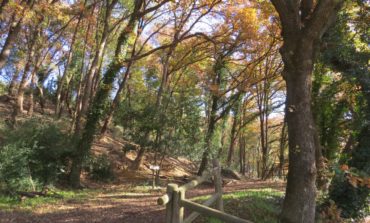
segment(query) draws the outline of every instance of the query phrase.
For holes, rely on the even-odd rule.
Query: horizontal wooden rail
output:
[[[191,223],[201,214],[219,219],[229,223],[253,223],[253,222],[239,218],[235,216],[228,214],[224,213],[222,194],[223,194],[222,185],[221,168],[219,163],[217,160],[213,160],[213,171],[209,172],[205,172],[203,175],[192,180],[188,183],[180,187],[176,184],[167,184],[167,193],[158,199],[157,202],[160,205],[166,205],[166,223]],[[207,200],[201,204],[196,203],[186,199],[185,195],[186,191],[195,187],[201,184],[213,176],[214,177],[213,181],[214,183],[215,193]],[[184,209],[187,208],[193,212],[184,220]],[[211,206],[216,209],[210,208]]]
[[[166,194],[161,197],[157,199],[157,204],[160,205],[165,205],[170,201],[170,197],[169,194]]]
[[[180,190],[186,191],[195,187],[201,184],[211,177],[211,174],[209,173],[205,173],[201,176],[199,176],[187,183],[183,185],[178,188]],[[161,197],[157,199],[157,204],[160,205],[166,205],[170,200],[170,195],[167,193]]]
[[[215,203],[219,198],[222,198],[222,194],[218,194],[220,193],[216,194],[215,194],[210,198],[206,201],[201,204],[201,205],[209,207]],[[201,213],[195,212],[194,212],[188,216],[184,221],[183,223],[190,223],[194,221],[200,214]]]
[[[211,177],[211,174],[209,173],[205,173],[201,176],[199,176],[187,183],[179,187],[179,189],[187,191],[188,190],[192,189],[201,184],[207,180]]]
[[[186,199],[180,201],[180,205],[191,210],[207,216],[214,217],[229,223],[254,223],[237,217],[220,211],[215,209],[210,208],[194,202],[193,202]]]

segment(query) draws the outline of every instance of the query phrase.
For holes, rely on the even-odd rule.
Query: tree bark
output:
[[[32,41],[28,54],[27,59],[27,61],[25,65],[20,83],[18,88],[17,95],[17,103],[16,110],[15,114],[23,113],[24,111],[23,105],[24,99],[24,95],[26,87],[27,86],[29,82],[28,78],[31,67],[32,59],[34,55],[34,51],[33,46],[34,41]]]
[[[30,92],[30,96],[29,101],[30,99],[30,105],[28,111],[28,115],[31,116],[33,115],[34,109],[34,100],[36,91],[37,83],[37,73],[39,72],[39,68],[41,64],[41,50],[39,47],[37,50],[37,52],[34,57],[34,64],[33,69],[30,80],[31,81]],[[38,30],[37,33],[38,33],[37,36],[35,34],[34,38],[36,39],[39,34],[40,30]]]
[[[246,173],[246,150],[245,152],[246,142],[245,138],[242,133],[241,135],[240,133],[239,142],[239,160],[240,170],[239,170],[242,175],[245,175]]]
[[[34,108],[34,97],[36,89],[35,90],[36,84],[36,73],[37,71],[35,67],[34,69],[31,76],[31,84],[30,91],[31,89],[29,100],[30,100],[30,104],[27,115],[29,116],[33,116]]]
[[[260,170],[260,177],[265,180],[268,169],[269,151],[268,128],[269,106],[269,92],[270,92],[268,80],[269,75],[267,71],[268,71],[268,62],[266,62],[266,67],[263,72],[260,66],[259,72],[259,76],[264,78],[264,80],[256,86],[256,96],[257,106],[259,111],[260,131],[260,136],[262,157],[261,162],[262,166]]]
[[[284,174],[283,170],[284,166],[285,156],[285,150],[287,138],[286,135],[286,119],[284,116],[283,126],[281,132],[280,141],[279,162],[279,177],[282,178]]]
[[[111,121],[113,117],[113,114],[119,103],[121,99],[121,93],[123,90],[129,77],[131,68],[133,61],[129,61],[126,67],[126,70],[122,81],[120,84],[116,94],[110,107],[104,120],[104,123],[101,129],[100,135],[101,133],[102,137],[106,132]],[[135,53],[135,48],[136,40],[131,54],[131,57],[133,57]]]
[[[212,144],[212,139],[214,134],[215,126],[216,128],[218,106],[220,97],[218,96],[221,83],[221,79],[222,77],[221,72],[225,65],[224,60],[224,56],[222,55],[218,55],[215,62],[213,69],[214,76],[212,82],[213,86],[216,86],[216,89],[213,89],[214,92],[210,91],[211,97],[211,107],[209,112],[207,132],[205,138],[205,146],[206,146],[202,155],[202,159],[198,170],[197,175],[201,176],[207,167],[208,163],[209,154],[211,150]],[[224,115],[226,114],[225,112]]]
[[[77,90],[76,95],[76,99],[74,111],[72,117],[72,119],[70,129],[71,132],[75,131],[77,117],[81,109],[82,92],[83,88],[84,70],[84,63],[81,63],[80,71],[80,75]],[[85,61],[86,55],[87,44],[90,33],[91,25],[90,21],[87,26],[87,28],[84,40],[84,46],[82,52],[83,52],[82,61]]]
[[[20,74],[20,70],[21,62],[19,61],[16,66],[16,69],[13,75],[12,79],[8,88],[8,95],[11,96],[15,96],[16,94],[15,90],[17,86],[17,82],[19,78]]]
[[[208,128],[205,140],[206,144],[206,147],[202,155],[202,159],[197,174],[199,176],[201,176],[206,169],[208,164],[209,156],[209,155],[211,148],[212,140],[214,132],[216,122],[215,119],[210,118],[212,119],[209,121]]]
[[[211,110],[209,115],[209,119],[206,136],[205,139],[205,145],[206,147],[202,155],[202,158],[201,163],[199,167],[197,175],[201,176],[207,167],[208,163],[209,154],[212,146],[212,140],[214,133],[216,123],[218,102],[219,98],[216,93],[212,95],[212,101]],[[218,83],[218,87],[220,83],[220,71],[216,68],[217,74],[216,72],[217,77],[215,78],[215,82]]]
[[[168,82],[170,74],[169,69],[169,65],[170,59],[176,47],[179,42],[175,42],[175,44],[171,47],[169,49],[166,53],[166,54],[162,63],[162,74],[161,83],[158,90],[156,99],[155,108],[155,114],[153,117],[152,122],[158,122],[160,119],[162,115],[163,109],[163,95],[168,89]],[[138,154],[135,160],[134,161],[133,170],[138,170],[142,163],[143,157],[145,153],[147,144],[148,144],[151,130],[147,130],[145,134],[144,141],[144,145],[142,145]],[[158,150],[157,145],[154,145],[154,150]],[[156,128],[157,132],[161,130]]]
[[[24,16],[28,8],[32,8],[33,4],[33,0],[27,0],[20,14],[20,18],[18,19],[16,18],[16,14],[14,13],[11,20],[12,20],[10,28],[8,32],[7,37],[4,44],[2,49],[0,52],[0,68],[1,68],[5,65],[10,54],[13,46],[13,44],[16,40],[18,35],[21,30],[22,25]]]
[[[226,164],[227,162],[227,167],[230,167],[231,165],[232,160],[234,152],[234,150],[236,142],[237,135],[236,133],[238,121],[238,112],[239,108],[238,105],[234,113],[234,117],[231,131],[230,140],[230,144],[227,159]]]
[[[146,150],[144,146],[141,146],[133,163],[132,169],[135,170],[139,170],[140,167],[143,161],[143,158]]]
[[[285,198],[283,207],[282,218],[283,222],[314,222],[315,212],[315,199],[316,189],[315,185],[316,179],[315,150],[316,151],[314,140],[314,122],[311,110],[311,76],[313,64],[312,60],[301,58],[297,58],[298,61],[305,62],[308,66],[303,63],[297,65],[293,68],[286,67],[285,70],[287,89],[287,117],[289,140],[289,166],[288,179]],[[310,52],[309,47],[306,46],[306,53]]]
[[[228,116],[226,116],[223,121],[222,125],[221,140],[220,144],[221,144],[218,152],[217,159],[221,159],[219,158],[221,157],[225,146],[226,136],[227,136],[226,131],[227,133],[226,129]]]
[[[65,88],[65,82],[67,78],[68,74],[68,70],[70,62],[71,61],[73,56],[74,44],[76,40],[77,34],[78,28],[79,30],[79,25],[81,21],[82,17],[82,15],[80,15],[75,29],[73,34],[69,48],[70,48],[67,54],[67,58],[64,66],[64,70],[61,78],[57,86],[56,97],[55,116],[58,116],[59,118],[59,114],[61,109],[61,102],[62,92]]]
[[[41,109],[41,113],[44,114],[45,112],[45,103],[44,90],[42,84],[38,83],[37,85],[39,100],[40,105]]]

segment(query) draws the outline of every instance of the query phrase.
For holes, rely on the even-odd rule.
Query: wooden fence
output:
[[[221,168],[218,161],[214,159],[213,164],[213,169],[212,173],[206,173],[184,185],[180,186],[176,184],[167,184],[167,193],[158,199],[157,202],[160,205],[166,205],[166,218],[165,223],[192,223],[200,214],[207,216],[216,218],[228,223],[253,223],[253,222],[242,219],[232,215],[228,214],[223,211],[222,189],[222,185]],[[186,191],[194,188],[209,179],[213,175],[214,177],[215,192],[208,200],[201,204],[196,203],[185,198]],[[184,218],[184,207],[194,212],[185,219]],[[215,204],[215,209],[210,207]]]

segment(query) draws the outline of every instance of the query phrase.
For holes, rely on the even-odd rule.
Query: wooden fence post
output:
[[[168,184],[167,187],[167,193],[169,197],[169,201],[166,205],[166,223],[172,223],[173,217],[173,200],[175,191],[178,189],[178,185],[176,184]]]
[[[173,193],[173,216],[172,223],[183,223],[184,215],[184,208],[180,205],[180,201],[185,199],[185,190],[182,188],[175,188],[174,192]]]
[[[217,209],[223,212],[224,211],[223,204],[222,193],[223,195],[222,186],[221,168],[221,167],[218,160],[216,159],[213,160],[214,174],[214,179],[215,191],[217,195],[218,193],[218,198],[216,202],[216,209]]]

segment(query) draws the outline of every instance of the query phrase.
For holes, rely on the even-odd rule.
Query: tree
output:
[[[271,0],[275,8],[279,15],[282,27],[283,46],[281,48],[281,54],[284,64],[283,76],[286,82],[287,88],[287,100],[286,104],[289,141],[289,169],[287,187],[281,217],[281,221],[290,223],[307,222],[314,222],[315,216],[315,193],[316,169],[315,154],[317,146],[315,144],[315,123],[313,119],[311,107],[311,99],[312,73],[316,54],[322,36],[333,22],[340,7],[343,1],[332,0],[322,1],[305,0],[301,1],[295,0],[291,1],[275,0]]]
[[[124,29],[120,32],[115,50],[113,59],[110,63],[103,77],[104,77],[102,85],[98,89],[88,113],[84,130],[80,139],[79,139],[72,164],[70,175],[70,182],[73,187],[80,187],[80,176],[82,168],[82,163],[85,157],[87,156],[92,144],[97,127],[102,116],[105,110],[110,91],[112,90],[114,80],[121,69],[127,53],[128,41],[131,35],[135,34],[135,29],[140,18],[161,6],[167,2],[166,0],[159,3],[157,5],[147,9],[143,9],[144,1],[142,0],[135,0],[133,12],[131,14],[129,20]]]
[[[255,75],[262,80],[255,85],[256,105],[258,109],[260,126],[260,134],[262,157],[262,164],[259,174],[262,179],[266,179],[269,170],[269,166],[270,142],[269,128],[270,128],[269,118],[270,114],[274,109],[273,103],[272,101],[277,92],[281,91],[281,88],[284,87],[281,83],[282,81],[278,79],[281,72],[281,61],[275,49],[274,51],[258,64],[255,70]]]
[[[104,8],[105,10],[105,14],[103,22],[103,30],[101,34],[100,40],[96,47],[91,64],[85,77],[85,82],[82,96],[81,97],[80,106],[77,112],[75,123],[75,134],[78,135],[80,134],[82,117],[85,115],[89,107],[89,103],[91,98],[92,98],[93,92],[94,79],[99,75],[99,64],[102,59],[104,51],[106,47],[108,38],[111,30],[109,20],[111,19],[111,15],[114,8],[118,1],[119,0],[115,0],[111,1],[106,1]],[[116,57],[119,55],[113,55]],[[126,51],[126,49],[123,50]],[[98,34],[98,29],[97,32]]]
[[[261,58],[257,56],[256,58],[251,56],[256,47],[252,44],[257,36],[258,24],[256,18],[257,14],[255,9],[243,4],[244,7],[239,7],[240,2],[236,1],[228,3],[223,17],[224,23],[219,26],[218,31],[213,35],[220,36],[213,41],[214,46],[213,53],[213,63],[208,73],[209,79],[207,84],[209,95],[209,100],[207,103],[207,125],[204,140],[205,147],[202,155],[202,159],[197,174],[201,175],[207,166],[209,157],[212,151],[212,141],[218,122],[228,116],[230,111],[243,95],[246,87],[247,88],[254,83],[247,83],[251,79],[247,69]],[[234,147],[231,143],[229,159],[231,159]],[[247,58],[252,57],[250,62]],[[248,20],[252,21],[246,25]]]
[[[26,15],[30,9],[32,9],[34,2],[33,0],[22,0],[20,4],[22,5],[21,10],[19,14],[14,11],[12,16],[11,19],[9,30],[4,44],[0,52],[0,68],[2,68],[5,64],[8,59],[9,55],[10,55],[13,44],[16,40],[18,35],[21,30],[23,21]],[[4,5],[6,5],[7,1],[2,1],[1,11]]]
[[[136,0],[134,5],[134,9],[129,21],[125,28],[122,31],[119,36],[113,60],[110,64],[104,76],[103,85],[99,88],[87,117],[87,119],[83,133],[78,143],[75,156],[73,160],[72,166],[70,174],[70,184],[74,187],[80,187],[80,176],[82,168],[82,163],[84,159],[87,155],[91,147],[94,137],[97,125],[104,111],[106,101],[112,88],[113,82],[117,74],[121,68],[122,61],[125,57],[127,49],[129,36],[133,34],[138,21],[141,10],[142,10],[143,2],[142,0]]]
[[[161,69],[160,85],[159,85],[154,106],[154,115],[152,121],[154,123],[158,122],[163,118],[167,104],[164,103],[166,94],[170,93],[170,85],[171,75],[179,69],[178,64],[171,68],[171,63],[177,48],[181,43],[193,37],[205,37],[205,35],[201,33],[192,33],[193,28],[204,17],[210,13],[214,7],[218,5],[221,1],[217,0],[213,0],[208,2],[199,2],[192,0],[189,1],[184,1],[180,4],[174,4],[171,8],[171,14],[173,14],[173,29],[167,30],[168,34],[164,36],[169,36],[169,39],[165,37],[162,41],[165,42],[170,42],[170,44],[163,45],[163,55],[161,55],[160,62],[162,66]],[[144,153],[149,143],[150,133],[149,128],[145,134],[143,145],[140,149],[133,165],[133,169],[137,169],[140,167]],[[162,130],[161,125],[157,125],[155,136],[157,143],[153,143],[155,151],[159,150],[156,146],[161,139],[161,134]],[[195,49],[190,50],[192,51],[187,51],[182,59],[186,59]],[[190,65],[195,62],[185,63],[185,64]],[[162,126],[166,126],[164,122]],[[199,43],[195,43],[197,46]],[[204,43],[200,43],[201,46]]]

